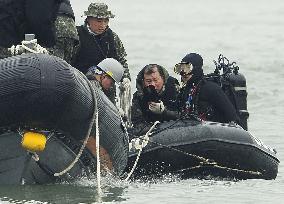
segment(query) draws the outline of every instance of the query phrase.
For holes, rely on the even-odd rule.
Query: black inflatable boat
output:
[[[91,85],[84,75],[63,60],[54,56],[42,54],[26,54],[0,60],[0,177],[0,184],[18,184],[51,183],[60,180],[71,180],[81,176],[85,176],[96,171],[96,158],[86,147],[82,153],[79,152],[89,133],[89,138],[95,137],[94,111],[98,111],[100,146],[102,157],[100,162],[115,174],[120,175],[126,167],[128,148],[128,137],[116,107],[109,101],[102,91]],[[73,167],[65,173],[56,175],[56,173],[64,171],[74,161]],[[79,153],[80,159],[75,161]]]
[[[200,121],[192,117],[185,119],[161,123],[152,131],[147,144],[143,149],[138,160],[137,166],[133,174],[132,178],[151,177],[157,177],[167,174],[176,174],[182,178],[209,178],[213,177],[231,179],[275,179],[277,175],[278,171],[279,160],[277,159],[275,150],[263,144],[261,141],[239,126],[232,124],[225,124]],[[139,138],[133,139],[131,143],[132,148],[129,154],[128,171],[132,168],[139,152],[138,148],[141,146],[144,136]]]

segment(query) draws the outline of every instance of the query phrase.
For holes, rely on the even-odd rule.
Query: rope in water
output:
[[[84,150],[90,136],[91,131],[94,124],[96,121],[96,138],[99,134],[98,121],[98,114],[97,103],[97,99],[95,95],[94,89],[92,85],[89,81],[90,80],[86,79],[89,86],[91,90],[92,97],[94,101],[94,109],[92,117],[90,121],[88,130],[85,138],[79,152],[73,162],[63,170],[61,172],[55,173],[54,172],[54,176],[58,177],[66,173],[77,163],[79,159],[82,154],[83,150]],[[97,165],[100,165],[99,158],[99,156],[97,156]],[[98,144],[99,146],[99,142],[100,141],[96,142],[96,146]],[[96,173],[100,175],[100,171]],[[96,148],[98,149],[100,148]],[[98,151],[100,150],[96,150]]]
[[[98,119],[98,110],[96,113],[96,153],[97,165],[97,169],[96,167],[97,171],[96,175],[97,177],[97,186],[99,198],[102,194],[101,184],[100,180],[101,182],[100,174],[101,176],[100,169],[101,169],[100,166],[101,166],[100,163],[100,149],[99,136]]]
[[[125,177],[125,181],[128,181],[132,174],[133,174],[134,170],[135,169],[141,154],[142,150],[148,143],[149,139],[149,135],[151,132],[159,122],[160,121],[156,121],[151,127],[148,131],[144,136],[142,140],[143,140],[141,145],[139,147],[139,151],[136,158],[135,162],[131,170],[128,174],[126,178]]]

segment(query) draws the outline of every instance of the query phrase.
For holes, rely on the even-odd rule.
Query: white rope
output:
[[[128,181],[132,174],[133,174],[134,170],[136,167],[141,154],[143,148],[148,144],[149,140],[149,136],[151,132],[155,127],[158,123],[161,123],[158,121],[156,121],[151,127],[145,135],[145,136],[141,138],[136,138],[143,142],[139,145],[135,146],[135,147],[140,150],[139,151],[137,155],[136,159],[132,168],[125,180],[126,181]]]
[[[119,104],[121,109],[122,109],[124,116],[126,116],[127,120],[126,125],[126,127],[131,127],[131,109],[130,111],[131,103],[131,85],[124,87],[120,89],[120,104]]]
[[[38,44],[35,44],[35,50],[32,49],[28,47],[24,44],[20,45],[26,50],[32,53],[37,53],[35,54],[39,53],[43,53],[47,54],[48,52],[46,48],[42,47]]]
[[[56,177],[61,176],[66,173],[71,169],[73,168],[73,167],[78,161],[81,156],[84,149],[88,141],[90,135],[90,131],[88,131],[87,137],[85,139],[81,147],[79,152],[73,162],[66,168],[60,172],[56,173],[54,173],[55,178]]]
[[[27,51],[31,53],[48,53],[47,49],[43,47],[38,44],[37,43],[37,39],[32,39],[34,40],[27,41],[23,40],[20,45],[14,45],[9,48],[10,51],[12,55],[16,55],[24,53]],[[27,46],[29,45],[33,45],[31,47]]]
[[[91,90],[92,95],[94,102],[94,107],[95,107],[91,121],[89,125],[89,127],[86,136],[85,140],[84,140],[82,145],[78,154],[72,163],[66,168],[60,172],[56,173],[54,173],[54,176],[57,177],[62,175],[68,172],[78,161],[81,156],[86,145],[90,136],[90,135],[93,125],[95,122],[96,120],[96,125],[99,125],[98,124],[98,117],[97,100],[94,91],[94,87],[92,85],[89,81],[90,80],[86,79],[89,86]],[[96,126],[96,135],[97,133],[98,126]]]
[[[102,193],[101,185],[100,170],[101,169],[100,166],[101,166],[100,163],[100,149],[99,136],[98,119],[98,112],[96,112],[96,153],[97,169],[97,186],[99,199],[101,197]]]

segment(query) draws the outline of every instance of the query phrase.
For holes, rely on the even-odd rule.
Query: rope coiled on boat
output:
[[[9,48],[10,51],[13,56],[16,55],[18,55],[26,52],[27,51],[31,53],[43,53],[48,54],[48,53],[47,49],[43,47],[38,44],[36,39],[32,39],[34,40],[25,41],[24,39],[21,43],[21,44],[14,46],[16,45],[11,46],[11,48]],[[27,46],[29,45],[33,45],[31,47]]]

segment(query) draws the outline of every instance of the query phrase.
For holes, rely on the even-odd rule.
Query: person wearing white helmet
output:
[[[111,99],[110,96],[108,96],[107,92],[114,84],[115,83],[120,83],[122,79],[124,71],[122,64],[115,59],[111,58],[107,58],[103,60],[97,65],[90,67],[86,74],[87,78],[93,82],[94,82],[96,86],[102,89],[106,95]]]
[[[104,3],[100,2],[94,2],[89,5],[87,10],[84,13],[85,21],[83,25],[77,27],[78,32],[79,36],[80,42],[77,52],[72,61],[71,65],[79,70],[85,74],[91,66],[96,65],[104,59],[107,58],[113,58],[120,62],[124,68],[124,72],[122,82],[120,86],[121,91],[126,90],[130,87],[131,79],[129,70],[126,58],[127,54],[124,47],[122,42],[117,34],[110,28],[109,23],[110,19],[112,19],[116,16],[109,9],[108,5]],[[111,101],[115,102],[116,92],[116,87],[114,86],[108,90],[109,94],[111,97]]]

